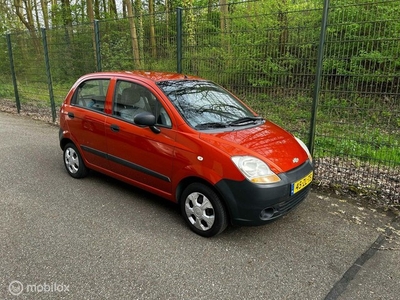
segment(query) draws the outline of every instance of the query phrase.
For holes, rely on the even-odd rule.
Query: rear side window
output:
[[[104,111],[104,106],[108,88],[110,83],[110,79],[93,79],[81,83],[75,92],[74,96],[70,104],[82,107],[95,110]]]

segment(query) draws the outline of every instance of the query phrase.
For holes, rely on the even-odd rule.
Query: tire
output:
[[[65,167],[70,176],[74,178],[82,178],[86,176],[88,172],[88,170],[84,163],[82,158],[79,152],[76,147],[73,143],[68,143],[64,148],[63,158]]]
[[[224,231],[228,224],[228,218],[226,210],[219,197],[210,187],[201,183],[192,183],[184,190],[181,196],[180,201],[181,212],[186,222],[192,231],[201,236],[206,237],[212,237]]]

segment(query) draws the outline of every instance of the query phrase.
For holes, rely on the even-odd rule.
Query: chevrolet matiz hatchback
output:
[[[60,145],[63,151],[63,159],[67,172],[74,178],[83,178],[90,169],[106,174],[179,204],[184,218],[190,229],[201,236],[210,237],[220,233],[229,225],[260,225],[284,215],[307,197],[313,177],[313,166],[310,154],[303,142],[273,123],[259,116],[236,97],[213,82],[196,77],[170,73],[135,71],[131,72],[104,72],[85,75],[74,84],[63,102],[60,112]]]

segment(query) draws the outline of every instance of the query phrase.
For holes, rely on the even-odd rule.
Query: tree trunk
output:
[[[154,0],[149,0],[149,8],[150,26],[150,42],[151,54],[153,58],[156,58],[157,54],[156,46],[155,29],[155,24],[154,5]]]
[[[93,23],[94,21],[94,17],[93,4],[92,0],[87,0],[87,13],[90,23]]]
[[[36,24],[36,28],[39,29],[42,27],[40,23],[39,17],[38,6],[36,1],[33,2],[33,3],[35,14]]]
[[[93,0],[87,0],[87,14],[91,25],[92,31],[92,39],[94,58],[94,65],[97,65],[97,61],[96,56],[97,56],[96,49],[96,40],[94,28],[94,19]]]
[[[143,9],[141,0],[135,0],[135,16],[137,20],[137,24],[138,28],[137,29],[138,35],[138,39],[139,53],[144,53],[144,38],[143,19]],[[144,64],[144,55],[141,55],[140,65],[143,66]]]
[[[286,53],[286,46],[288,42],[289,37],[288,24],[287,12],[286,11],[287,9],[286,4],[286,0],[282,0],[279,4],[278,20],[281,31],[280,30],[279,43],[279,55],[283,57]]]
[[[71,9],[69,0],[61,0],[62,17],[63,21],[63,25],[66,26],[72,26],[72,20]]]
[[[24,25],[27,28],[31,35],[33,43],[36,53],[40,54],[40,42],[38,38],[34,23],[32,11],[32,7],[31,3],[27,0],[28,1],[24,1],[25,7],[23,6],[22,0],[14,0],[14,4],[16,12],[17,15],[19,19]],[[24,12],[24,7],[26,13],[26,17],[25,19]]]
[[[170,10],[169,5],[170,5],[168,0],[165,0],[165,9],[166,27],[165,36],[166,40],[166,44],[165,44],[167,49],[169,49],[169,39],[170,39],[169,35],[170,19],[170,15],[169,17]]]
[[[220,12],[221,10],[220,17],[220,23],[221,33],[225,34],[228,30],[229,23],[228,23],[227,19],[229,11],[228,10],[227,0],[220,0]]]
[[[49,28],[49,17],[48,12],[47,1],[45,0],[41,0],[41,6],[43,14],[43,19],[45,28],[48,30]]]
[[[221,44],[222,48],[224,48],[227,53],[230,54],[230,49],[229,36],[230,26],[228,17],[229,13],[227,0],[220,0],[220,20],[221,40]]]
[[[94,14],[94,18],[98,20],[102,17],[100,15],[99,0],[94,0],[93,6]]]
[[[130,26],[130,31],[131,37],[132,47],[134,62],[134,66],[136,69],[140,69],[141,67],[140,59],[138,42],[136,30],[136,27],[134,19],[132,5],[130,1],[131,0],[124,0],[127,8],[127,10]]]
[[[117,9],[115,0],[109,0],[109,12],[110,16],[112,19],[117,18]]]

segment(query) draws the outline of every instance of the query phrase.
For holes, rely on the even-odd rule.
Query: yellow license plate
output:
[[[310,173],[301,179],[291,184],[291,195],[292,195],[298,192],[303,189],[311,183],[313,178],[313,172],[310,172]]]

